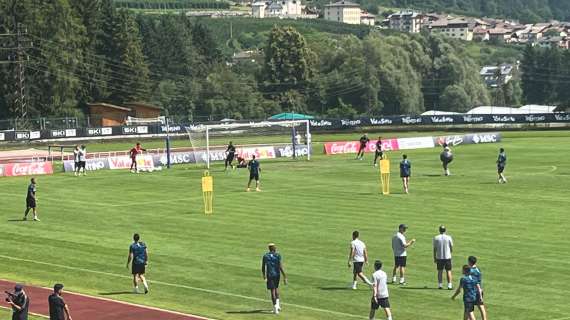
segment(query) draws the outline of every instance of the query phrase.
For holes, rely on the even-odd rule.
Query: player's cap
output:
[[[275,247],[276,246],[275,243],[268,243],[268,247]]]
[[[405,224],[400,224],[399,226],[399,230],[405,230],[409,227]]]
[[[54,291],[58,291],[64,288],[64,285],[59,283],[57,284],[55,284],[54,287]]]
[[[439,231],[442,232],[446,232],[446,227],[444,225],[440,225],[439,227]]]
[[[14,288],[15,293],[16,292],[19,292],[23,290],[23,285],[19,284],[16,284]]]

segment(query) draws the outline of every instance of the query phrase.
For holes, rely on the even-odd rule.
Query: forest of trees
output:
[[[555,19],[562,21],[570,21],[570,1],[566,0],[358,0],[368,4],[373,3],[377,5],[404,8],[413,8],[425,10],[433,10],[439,12],[456,12],[478,17],[503,17],[517,19],[524,23],[532,23],[543,22]]]
[[[212,32],[200,22],[181,15],[137,15],[127,10],[116,10],[110,0],[56,0],[38,3],[32,0],[14,0],[11,5],[0,5],[2,33],[14,33],[16,22],[24,25],[33,44],[26,52],[30,59],[25,62],[26,87],[30,116],[83,116],[87,103],[94,102],[122,103],[141,101],[162,106],[169,114],[195,120],[230,118],[264,118],[280,111],[304,112],[329,117],[390,114],[416,114],[431,109],[455,111],[465,111],[475,106],[501,101],[507,104],[520,104],[523,93],[518,80],[498,90],[490,91],[479,78],[480,66],[467,54],[465,45],[460,41],[424,35],[372,33],[362,37],[347,35],[312,37],[310,42],[293,27],[275,26],[264,35],[262,45],[264,58],[255,62],[230,63],[232,57],[224,55]],[[14,101],[16,63],[0,64],[0,118],[12,118],[16,116]],[[530,81],[543,83],[544,78],[524,78],[524,95],[528,101],[540,103],[541,94]],[[535,57],[537,67],[556,71],[559,66],[539,64],[543,51],[534,49],[525,53],[525,61]],[[547,97],[547,102],[568,101],[560,86],[549,86],[549,90],[559,90]],[[1,50],[0,61],[10,61],[10,50]],[[558,52],[560,64],[568,62],[567,53]],[[2,44],[9,49],[15,45],[7,41]],[[543,69],[534,69],[527,72],[536,75]],[[558,75],[551,75],[552,82]]]

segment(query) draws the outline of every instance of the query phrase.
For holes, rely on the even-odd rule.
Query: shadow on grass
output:
[[[329,291],[334,291],[349,290],[353,290],[350,287],[346,286],[341,286],[343,287],[338,286],[336,287],[319,287],[320,290]]]
[[[33,222],[33,220],[24,220],[20,218],[21,219],[8,219],[7,222],[30,222],[28,221]]]
[[[415,287],[401,286],[398,288],[409,290],[439,290],[444,291],[446,290],[436,288],[434,287]]]
[[[236,311],[228,311],[225,313],[230,314],[273,314],[273,311],[271,310],[257,309],[256,310],[252,310]]]
[[[122,295],[137,294],[132,291],[118,291],[114,292],[104,292],[98,294],[100,295],[107,296]]]

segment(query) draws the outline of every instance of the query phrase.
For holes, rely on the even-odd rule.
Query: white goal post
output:
[[[186,128],[196,159],[197,163],[203,162],[208,169],[212,160],[219,160],[220,149],[224,151],[231,140],[238,149],[238,154],[241,147],[250,149],[255,148],[269,148],[272,146],[286,148],[292,154],[287,154],[293,158],[307,157],[305,158],[310,161],[311,153],[311,145],[310,120],[292,120],[288,121],[266,121],[256,122],[211,124],[191,126]]]

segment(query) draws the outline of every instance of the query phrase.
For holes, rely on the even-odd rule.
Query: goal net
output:
[[[308,120],[295,120],[291,121],[270,121],[256,122],[190,126],[186,128],[197,163],[203,164],[209,169],[212,162],[225,160],[226,150],[230,140],[236,148],[236,156],[249,161],[254,154],[259,159],[285,158],[310,160],[311,141],[310,124]]]
[[[161,124],[166,124],[166,117],[164,116],[155,117],[147,118],[140,118],[128,116],[125,122],[128,126],[135,125],[140,125]]]

